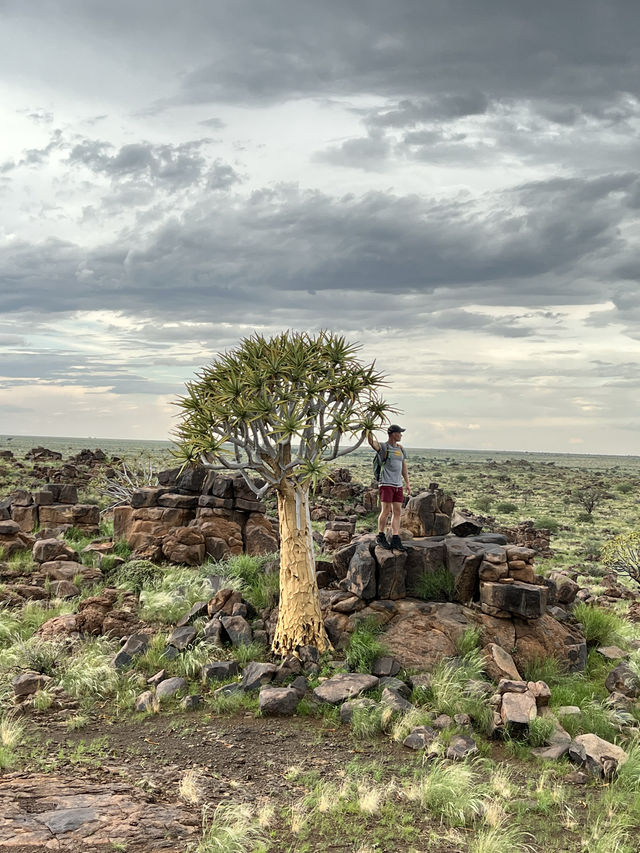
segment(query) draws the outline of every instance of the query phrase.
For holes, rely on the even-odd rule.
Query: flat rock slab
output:
[[[124,849],[145,845],[144,849],[159,849],[171,853],[184,850],[188,840],[194,839],[199,828],[199,817],[179,806],[149,802],[129,784],[92,783],[84,779],[67,779],[53,775],[31,774],[27,776],[15,773],[0,777],[0,850],[40,853],[44,850],[68,851],[72,853],[114,849],[113,842],[121,843]]]
[[[336,704],[343,702],[370,690],[378,686],[379,679],[372,675],[357,673],[341,673],[330,678],[318,686],[313,692],[315,697],[321,701]]]

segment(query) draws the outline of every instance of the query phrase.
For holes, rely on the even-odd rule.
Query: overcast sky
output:
[[[407,446],[637,454],[640,422],[640,4],[635,0],[312,0],[0,0],[0,433],[165,439],[175,421],[174,401],[196,369],[252,331],[333,329],[362,344],[362,358],[376,361],[389,378],[388,400],[403,410]]]

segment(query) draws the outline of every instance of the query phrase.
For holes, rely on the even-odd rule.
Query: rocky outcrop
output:
[[[41,489],[32,493],[24,490],[16,490],[0,502],[0,518],[10,519],[17,524],[20,532],[28,534],[40,527],[51,536],[56,536],[72,527],[76,528],[87,535],[95,535],[99,529],[100,517],[98,505],[78,503],[77,487],[73,484],[49,483]]]
[[[266,517],[264,504],[257,500],[242,476],[221,476],[202,467],[194,467],[181,472],[178,468],[158,474],[159,486],[138,489],[132,493],[131,504],[114,508],[114,538],[126,540],[136,555],[158,560],[165,559],[171,562],[198,565],[209,556],[218,559],[242,553],[260,555],[275,552],[278,548],[277,524]]]

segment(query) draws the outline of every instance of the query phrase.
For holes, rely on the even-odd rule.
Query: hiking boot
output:
[[[386,535],[382,532],[378,532],[376,539],[376,545],[388,550],[391,550],[391,546],[387,540]]]
[[[401,540],[399,535],[393,535],[391,540],[390,547],[391,550],[398,550],[404,552],[408,550],[403,544]]]

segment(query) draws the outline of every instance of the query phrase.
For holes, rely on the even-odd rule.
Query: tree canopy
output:
[[[302,485],[318,479],[323,473],[327,463],[360,447],[368,432],[382,425],[392,410],[378,393],[385,380],[372,364],[364,364],[357,359],[358,345],[348,343],[343,337],[324,331],[316,335],[288,331],[269,339],[257,333],[242,340],[237,348],[219,355],[187,384],[187,393],[178,402],[183,415],[177,434],[184,460],[200,462],[211,467],[240,471],[256,494],[261,498],[270,488],[277,488],[284,478],[293,484]],[[264,479],[264,484],[256,487],[250,473]],[[355,443],[346,446],[343,439],[351,437]]]

